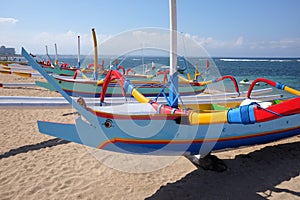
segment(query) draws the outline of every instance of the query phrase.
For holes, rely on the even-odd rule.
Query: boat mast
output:
[[[92,33],[94,45],[94,77],[93,75],[95,81],[96,80],[98,79],[98,72],[97,74],[98,66],[98,55],[97,44],[97,40],[95,30],[96,29],[92,28]]]
[[[77,68],[79,69],[81,65],[80,60],[80,37],[78,34],[78,64]]]
[[[45,48],[46,46],[46,55],[50,61],[51,65],[53,65],[53,61],[49,55],[48,52],[48,48],[46,44]]]
[[[170,16],[170,81],[171,83],[169,93],[169,97],[171,104],[170,106],[176,108],[178,107],[178,95],[177,97],[178,89],[178,83],[177,64],[177,21],[176,4],[176,0],[170,0],[169,2]]]
[[[57,44],[56,43],[54,44],[55,48],[55,65],[57,68],[58,64],[58,57],[57,48]]]

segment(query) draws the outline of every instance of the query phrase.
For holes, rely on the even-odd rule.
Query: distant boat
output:
[[[243,85],[251,85],[253,81],[254,80],[250,80],[246,78],[246,79],[241,80],[239,83]],[[257,85],[261,85],[258,83],[254,84]]]
[[[37,56],[35,55],[31,53],[30,52],[30,56],[35,57]]]

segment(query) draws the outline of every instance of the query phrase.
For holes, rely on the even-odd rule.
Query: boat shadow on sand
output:
[[[55,139],[52,139],[35,144],[29,145],[24,146],[13,149],[0,155],[0,159],[7,158],[11,156],[14,156],[21,153],[26,153],[30,151],[39,150],[43,148],[56,146],[59,145],[70,143],[69,141],[64,140],[57,138],[53,138]]]
[[[148,199],[232,199],[267,199],[272,197],[272,192],[289,194],[294,198],[300,197],[300,190],[296,191],[289,189],[281,188],[282,186],[277,186],[277,185],[294,177],[299,176],[300,172],[300,142],[296,142],[294,143],[282,144],[274,146],[268,146],[250,153],[248,154],[238,155],[233,159],[225,159],[224,161],[228,167],[227,171],[221,173],[209,171],[205,171],[201,169],[196,170],[186,175],[186,176],[174,183],[169,183],[161,188]]]

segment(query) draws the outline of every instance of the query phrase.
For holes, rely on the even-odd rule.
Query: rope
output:
[[[168,82],[167,84],[163,84],[163,86],[161,90],[153,100],[155,102],[157,102],[158,98],[162,93],[165,98],[166,96],[166,95],[164,91],[164,90],[167,86],[168,85],[170,84]]]
[[[284,117],[289,115],[284,115],[273,111],[262,107],[258,104],[258,103],[254,102],[250,104],[255,105],[257,105],[258,108],[270,113],[280,117]]]

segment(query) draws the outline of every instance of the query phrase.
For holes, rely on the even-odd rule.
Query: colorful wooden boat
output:
[[[119,106],[102,106],[88,107],[82,98],[76,102],[60,87],[58,83],[43,70],[22,47],[22,55],[28,60],[29,64],[38,70],[47,80],[80,114],[74,124],[38,121],[39,132],[63,139],[99,149],[130,154],[159,155],[206,155],[212,151],[270,142],[300,134],[300,97],[294,97],[278,103],[253,102],[249,104],[244,104],[236,108],[220,110],[195,110],[178,108],[178,102],[180,98],[178,91],[177,54],[177,47],[176,0],[170,0],[170,19],[170,77],[169,96],[165,95],[168,105],[161,104],[144,96],[134,85],[117,71],[110,71],[107,75],[101,93],[101,103],[103,103],[108,86],[111,80],[117,79],[123,91],[133,96],[140,104],[126,104]],[[249,86],[248,98],[250,98],[254,84],[261,81],[296,95],[300,96],[300,92],[282,84],[264,79],[257,79]],[[221,170],[227,169],[220,167]]]
[[[51,73],[63,76],[74,76],[75,72],[76,72],[77,68],[72,67],[68,68],[64,68],[56,67],[50,65],[46,65],[46,64],[41,62],[40,65],[49,73]]]
[[[100,95],[105,79],[99,80],[98,81],[86,79],[74,79],[71,77],[53,76],[55,80],[65,92],[72,96],[93,97],[100,97]],[[166,87],[164,91],[168,94],[169,90],[163,82],[157,81],[139,81],[133,80],[132,82],[138,89],[141,92],[146,96],[155,96],[161,92],[162,88]],[[181,82],[179,85],[179,92],[183,95],[193,95],[198,94],[202,92],[206,89],[206,85],[201,83],[193,82]],[[106,93],[106,96],[110,97],[111,96],[117,97],[124,96],[122,90],[116,80],[110,83]],[[36,81],[36,85],[52,90],[56,90],[50,84],[46,82]]]
[[[97,81],[93,80],[85,79],[75,79],[71,77],[57,76],[53,75],[54,79],[66,93],[72,96],[79,97],[77,96],[86,97],[100,97],[103,85],[108,75],[106,73],[106,78]],[[230,79],[233,83],[236,92],[239,93],[239,88],[237,82],[233,76],[226,75],[219,78],[213,80],[202,82],[198,82],[190,81],[181,77],[180,79],[178,91],[182,96],[191,95],[196,95],[202,93],[206,89],[208,84],[210,84],[222,81],[226,79]],[[157,96],[164,88],[164,93],[168,95],[169,93],[169,85],[163,82],[159,81],[149,81],[131,80],[131,82],[143,95],[148,96]],[[118,81],[111,81],[108,85],[106,96],[110,97],[112,96],[117,97],[124,96],[124,92],[119,86]],[[50,84],[46,82],[36,81],[36,85],[43,87],[50,90],[55,91],[55,88]]]
[[[182,155],[183,153],[194,154],[206,154],[211,151],[270,142],[300,134],[300,97],[295,97],[277,104],[273,104],[266,108],[259,103],[254,103],[227,110],[186,110],[172,107],[155,102],[142,95],[132,84],[117,71],[113,71],[111,77],[117,77],[123,89],[134,96],[141,104],[125,104],[121,106],[84,107],[84,104],[79,104],[67,95],[53,79],[41,68],[35,62],[23,48],[22,54],[29,62],[32,66],[37,68],[42,75],[49,81],[80,114],[75,124],[70,124],[51,122],[39,121],[38,124],[40,132],[70,141],[97,148],[111,151],[134,154],[177,155]],[[271,81],[263,79],[259,79],[252,83],[254,84],[258,81],[263,81],[267,83],[296,95],[300,95],[300,92],[284,85]],[[252,84],[247,94],[251,98]],[[87,121],[83,120],[83,116]]]

